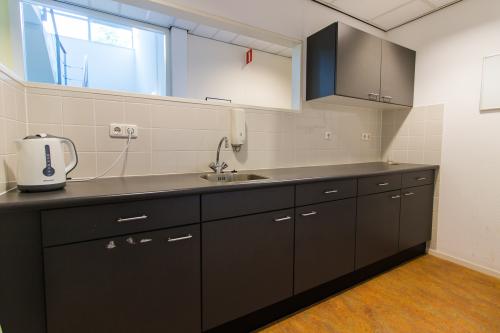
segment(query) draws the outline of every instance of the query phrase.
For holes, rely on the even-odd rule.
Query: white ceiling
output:
[[[112,0],[54,0],[66,4],[72,4],[90,9],[98,10],[102,12],[108,13],[167,28],[175,27],[187,30],[190,34],[232,44],[237,45],[287,57],[292,57],[292,52],[291,48],[275,44],[239,34],[200,24],[190,21],[147,10]]]
[[[387,31],[445,7],[462,0],[313,0],[321,3],[350,15],[356,18],[360,19],[381,29]]]

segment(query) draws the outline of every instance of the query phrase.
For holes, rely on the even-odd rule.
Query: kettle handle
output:
[[[71,159],[68,165],[65,166],[65,173],[66,175],[74,169],[75,169],[78,163],[78,157],[76,149],[76,147],[73,141],[67,138],[60,138],[62,143],[67,145],[69,149]]]

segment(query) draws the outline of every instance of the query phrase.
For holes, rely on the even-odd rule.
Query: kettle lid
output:
[[[27,136],[22,139],[25,140],[38,139],[53,138],[57,138],[59,137],[55,136],[45,133],[37,133],[39,134],[31,135]]]

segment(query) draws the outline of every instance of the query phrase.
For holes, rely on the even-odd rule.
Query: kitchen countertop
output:
[[[172,195],[195,194],[232,190],[301,183],[305,182],[346,178],[350,178],[433,169],[437,169],[438,165],[408,164],[396,164],[392,165],[382,162],[305,167],[251,170],[238,171],[242,173],[252,173],[267,177],[269,179],[247,182],[221,183],[213,183],[200,178],[200,173],[108,178],[83,182],[68,182],[65,189],[50,192],[24,193],[14,190],[0,196],[0,210],[23,209],[42,209],[124,201],[129,200],[158,198]]]

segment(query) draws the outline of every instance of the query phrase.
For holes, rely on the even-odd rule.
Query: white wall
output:
[[[437,252],[488,269],[500,275],[500,157],[500,112],[481,113],[479,109],[482,63],[482,57],[500,52],[500,2],[493,0],[466,0],[392,32],[389,35],[392,40],[417,49],[415,96],[415,105],[445,104],[442,154],[439,219],[437,239]]]
[[[203,100],[207,97],[230,99],[232,103],[290,109],[292,100],[291,92],[292,88],[292,59],[255,50],[253,52],[253,62],[247,65],[245,63],[246,48],[188,34],[188,86],[187,97]]]

